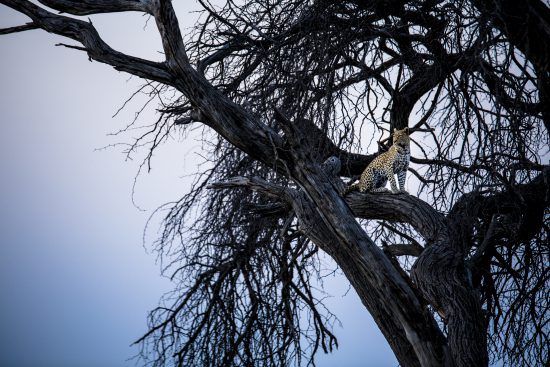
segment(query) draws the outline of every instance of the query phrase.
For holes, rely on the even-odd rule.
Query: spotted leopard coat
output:
[[[388,191],[385,187],[389,179],[392,193],[406,192],[404,186],[410,158],[410,139],[408,133],[408,128],[400,130],[394,130],[393,143],[389,150],[381,154],[372,161],[363,172],[358,183],[352,185],[346,190],[344,194],[356,190],[363,192],[383,192]],[[397,174],[399,183],[399,190],[397,187],[394,174]]]

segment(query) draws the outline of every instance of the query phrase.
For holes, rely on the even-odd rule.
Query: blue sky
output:
[[[53,45],[68,41],[38,30],[0,37],[0,118],[2,130],[0,134],[0,293],[0,365],[7,367],[59,366],[134,366],[135,362],[126,360],[137,352],[129,345],[146,330],[146,313],[172,285],[162,277],[154,255],[146,252],[141,241],[146,219],[156,207],[182,194],[190,181],[183,176],[196,171],[196,142],[189,139],[172,141],[157,151],[152,172],[139,178],[134,199],[144,211],[139,210],[132,204],[131,191],[139,161],[127,161],[119,148],[96,150],[125,139],[107,135],[125,126],[141,106],[139,99],[116,117],[111,117],[140,84],[139,80],[95,62],[91,63],[83,53]],[[341,276],[327,281],[327,291],[335,296],[327,302],[342,322],[342,328],[335,327],[341,348],[330,356],[320,355],[319,366],[397,366],[396,362],[387,344],[352,290],[344,297],[349,285]],[[152,23],[144,30],[145,18],[135,14],[116,14],[92,17],[103,38],[115,48],[139,56],[160,59],[160,42]],[[195,2],[178,2],[178,11],[184,32],[196,16],[188,12],[197,9]],[[0,28],[22,24],[26,19],[0,5]],[[155,119],[153,111],[148,111],[142,116],[143,121]]]

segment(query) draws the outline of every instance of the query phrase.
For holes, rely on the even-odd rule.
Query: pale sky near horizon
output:
[[[142,244],[142,234],[147,219],[154,209],[165,202],[178,198],[188,187],[189,179],[183,177],[196,170],[197,141],[176,139],[157,151],[151,174],[141,175],[136,186],[135,202],[146,211],[139,211],[132,203],[131,190],[139,161],[126,161],[120,148],[96,150],[107,145],[126,140],[107,135],[127,125],[141,106],[139,98],[115,118],[110,118],[140,84],[139,80],[96,62],[89,63],[85,54],[54,45],[60,42],[72,42],[39,30],[0,36],[0,118],[2,129],[0,136],[1,207],[0,234],[0,365],[4,367],[73,367],[96,366],[105,367],[134,366],[135,362],[126,360],[138,351],[129,345],[145,331],[147,311],[155,307],[162,294],[173,286],[162,276],[154,254],[147,253]],[[392,352],[353,290],[344,295],[348,289],[347,280],[340,276],[326,282],[327,290],[333,297],[327,303],[343,324],[335,329],[341,347],[332,355],[318,355],[318,366],[359,366],[392,367],[398,365]],[[114,48],[137,56],[161,59],[159,40],[152,23],[144,30],[145,18],[137,14],[112,14],[91,17],[103,38]],[[197,16],[188,12],[199,8],[195,2],[175,2],[183,32]],[[0,4],[0,28],[22,24],[28,20]],[[148,110],[141,119],[153,121],[155,114]]]

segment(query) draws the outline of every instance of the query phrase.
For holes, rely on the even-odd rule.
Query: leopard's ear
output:
[[[409,134],[410,132],[410,131],[409,127],[406,127],[403,129],[406,134]]]

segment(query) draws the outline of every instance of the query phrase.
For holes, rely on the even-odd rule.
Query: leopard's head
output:
[[[397,144],[403,147],[410,146],[409,129],[408,127],[405,128],[400,130],[396,129],[394,130],[393,135],[393,144]]]

